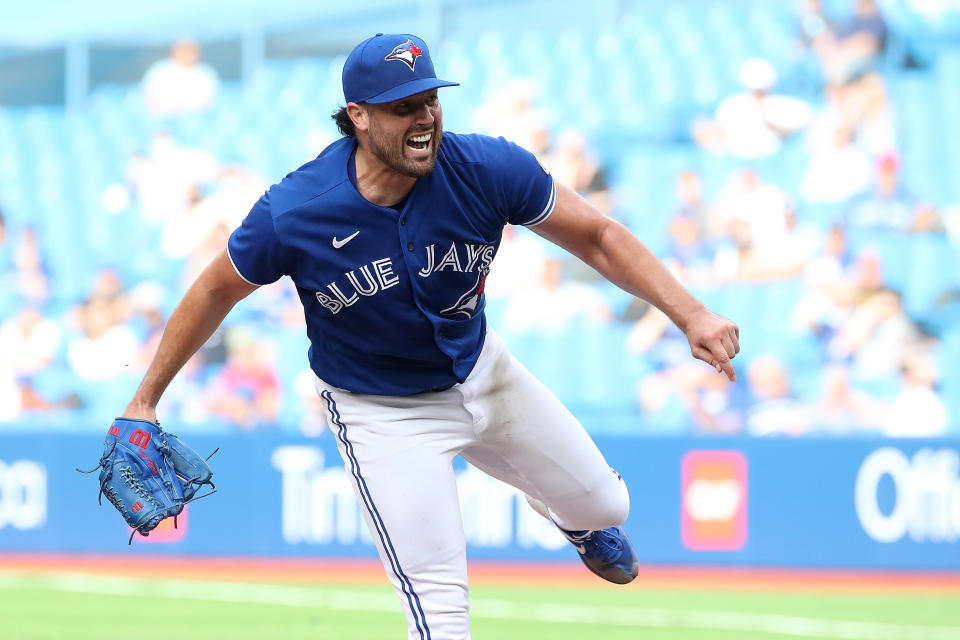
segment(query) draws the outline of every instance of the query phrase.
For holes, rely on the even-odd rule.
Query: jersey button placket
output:
[[[407,248],[409,252],[413,252],[414,250],[414,244],[411,242],[409,242],[407,246]]]

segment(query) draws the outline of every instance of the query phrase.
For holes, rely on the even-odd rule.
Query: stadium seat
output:
[[[944,335],[937,351],[937,363],[940,376],[940,381],[938,389],[942,398],[947,402],[949,414],[953,417],[951,431],[953,435],[960,435],[960,420],[955,419],[960,413],[960,369],[957,365],[960,360],[960,331],[955,327]]]

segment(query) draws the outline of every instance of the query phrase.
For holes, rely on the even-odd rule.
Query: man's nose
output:
[[[417,110],[415,123],[419,125],[433,124],[435,117],[434,111],[428,105],[424,104]]]

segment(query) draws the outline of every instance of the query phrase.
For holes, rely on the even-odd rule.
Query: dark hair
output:
[[[348,137],[355,137],[356,133],[356,128],[347,111],[346,107],[341,107],[331,115],[331,117],[335,123],[341,134]]]

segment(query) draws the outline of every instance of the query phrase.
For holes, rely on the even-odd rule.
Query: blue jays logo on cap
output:
[[[422,54],[422,49],[415,44],[409,39],[404,43],[396,46],[388,55],[383,58],[387,61],[394,60],[401,61],[409,67],[411,71],[414,71],[417,60]]]
[[[342,78],[344,97],[347,102],[379,104],[390,102],[444,86],[454,86],[460,83],[438,79],[426,43],[417,36],[408,34],[385,34],[379,33],[356,46],[344,63]]]

